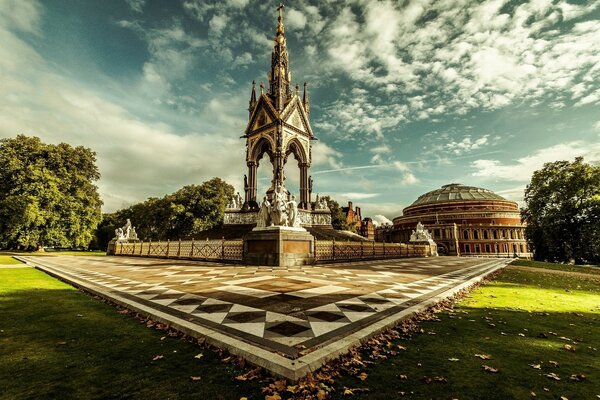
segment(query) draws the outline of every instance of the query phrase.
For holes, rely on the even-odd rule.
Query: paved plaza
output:
[[[296,379],[360,342],[364,338],[392,325],[400,319],[431,304],[505,265],[505,260],[445,257],[354,262],[312,266],[286,267],[265,267],[217,264],[204,262],[126,257],[18,257],[24,261],[64,280],[163,322],[194,336],[205,337],[211,342],[287,378]]]

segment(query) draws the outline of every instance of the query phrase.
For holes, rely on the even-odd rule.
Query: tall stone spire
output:
[[[309,97],[307,84],[308,83],[304,82],[303,100],[303,104],[306,114],[310,114],[310,110]]]
[[[271,69],[268,75],[269,81],[269,94],[273,100],[276,109],[279,111],[283,110],[286,102],[292,96],[291,87],[291,73],[289,69],[289,58],[286,46],[286,42],[283,15],[283,10],[284,6],[280,3],[278,7],[279,14],[278,18],[278,22],[272,55]]]
[[[256,95],[255,85],[255,81],[253,81],[252,84],[251,99],[250,97],[248,112],[249,110],[250,115],[252,115],[252,113],[255,107],[257,102]]]

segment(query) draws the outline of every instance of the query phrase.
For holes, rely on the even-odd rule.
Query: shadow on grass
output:
[[[45,398],[68,399],[188,399],[238,399],[243,396],[257,398],[248,393],[260,393],[259,384],[233,381],[233,377],[240,372],[237,368],[221,363],[216,354],[176,338],[164,337],[166,333],[147,328],[132,317],[118,314],[114,308],[73,289],[33,289],[12,291],[0,297],[0,399],[38,399]],[[191,376],[200,376],[202,380],[192,381]],[[163,355],[161,359],[153,361],[156,355]],[[194,358],[199,353],[203,353],[202,359]]]

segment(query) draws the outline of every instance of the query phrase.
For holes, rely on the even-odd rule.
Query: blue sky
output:
[[[381,221],[396,216],[420,194],[452,182],[484,187],[519,202],[532,173],[546,162],[583,156],[589,162],[600,163],[600,1],[411,0],[407,1],[299,1],[286,3],[285,22],[293,81],[301,85],[307,81],[311,98],[311,123],[318,141],[314,142],[312,169],[314,191],[362,206],[363,213]],[[276,2],[233,0],[211,2],[195,0],[169,1],[133,0],[82,1],[42,1],[0,0],[0,137],[11,137],[20,133],[39,136],[46,142],[89,146],[97,152],[104,211],[113,211],[152,196],[159,196],[218,175],[241,190],[245,168],[243,135],[252,80],[266,81],[276,23]],[[286,173],[291,191],[297,190],[298,175],[291,163]],[[269,168],[265,160],[258,172],[265,190]]]

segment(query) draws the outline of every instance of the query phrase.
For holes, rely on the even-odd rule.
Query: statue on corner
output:
[[[132,226],[130,219],[126,219],[126,224],[122,227],[117,228],[115,231],[115,237],[113,240],[121,241],[134,240],[139,240],[134,226]]]

